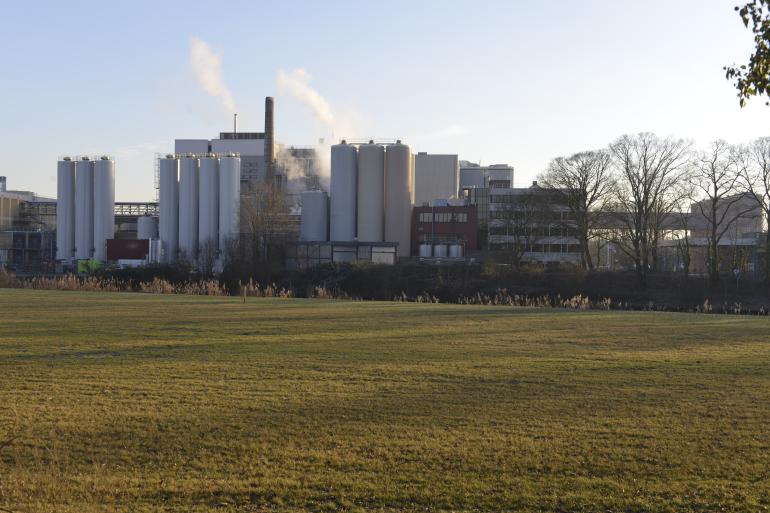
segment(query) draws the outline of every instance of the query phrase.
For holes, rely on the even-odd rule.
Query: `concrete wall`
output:
[[[443,155],[419,153],[415,157],[415,205],[420,206],[436,199],[445,199],[458,196],[459,180],[459,163],[457,155]]]

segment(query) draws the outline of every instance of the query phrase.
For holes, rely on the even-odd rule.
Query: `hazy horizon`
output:
[[[6,6],[1,55],[8,71],[0,82],[2,141],[9,187],[54,196],[56,160],[61,154],[106,153],[116,157],[117,201],[152,200],[154,154],[172,151],[174,138],[210,138],[232,128],[232,112],[238,112],[239,131],[262,131],[264,96],[275,96],[277,141],[290,145],[310,146],[320,137],[401,138],[416,151],[458,154],[461,160],[514,165],[516,186],[525,186],[555,157],[605,146],[621,134],[647,131],[689,139],[701,146],[716,138],[742,143],[769,134],[770,109],[758,98],[741,110],[732,84],[724,78],[723,66],[746,61],[753,47],[751,34],[742,25],[730,2],[585,2],[559,5],[488,1],[471,5],[429,1],[419,3],[397,2],[364,11],[353,2],[309,3],[226,2],[215,7],[182,2],[106,4],[92,2],[13,4]]]

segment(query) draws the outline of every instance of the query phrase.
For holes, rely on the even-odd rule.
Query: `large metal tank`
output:
[[[57,163],[57,194],[56,215],[57,245],[56,260],[70,261],[74,257],[75,239],[75,163],[69,157],[65,157]]]
[[[448,248],[446,244],[435,244],[433,247],[433,256],[439,258],[446,258],[448,253],[447,250]]]
[[[93,252],[94,219],[93,202],[93,185],[94,163],[87,157],[83,157],[75,163],[76,188],[75,193],[75,256],[78,260],[92,258]]]
[[[157,217],[149,216],[140,216],[137,220],[137,239],[141,240],[150,239],[158,239],[159,225],[159,221]]]
[[[94,194],[94,215],[93,219],[94,233],[94,260],[106,261],[106,248],[107,240],[114,238],[115,220],[114,212],[115,196],[115,168],[114,161],[108,157],[104,156],[94,162],[93,186]]]
[[[432,245],[428,243],[423,243],[419,245],[419,256],[425,258],[431,257],[432,255]]]
[[[328,209],[328,195],[323,191],[319,190],[303,191],[301,195],[302,211],[300,233],[300,241],[327,241]]]
[[[209,251],[218,249],[219,213],[219,178],[218,174],[219,160],[212,155],[200,158],[199,173],[199,223],[198,232],[199,250],[205,248]]]
[[[449,257],[454,258],[462,258],[463,256],[463,245],[459,244],[453,244],[449,245]]]
[[[414,201],[414,160],[409,146],[399,141],[395,144],[388,145],[386,151],[385,196],[385,242],[398,242],[397,257],[409,257],[411,247],[411,213]]]
[[[330,216],[330,240],[347,242],[355,240],[356,236],[357,152],[353,145],[349,145],[343,140],[341,144],[333,145],[331,149]]]
[[[241,159],[236,156],[224,156],[220,159],[219,182],[219,241],[220,255],[226,257],[230,247],[239,240],[240,234],[240,189]]]
[[[383,146],[375,144],[371,141],[367,144],[361,145],[358,152],[357,223],[357,237],[359,241],[372,242],[382,242],[384,233],[384,201],[385,173],[385,150]]]
[[[179,160],[173,155],[167,155],[159,161],[159,236],[161,241],[162,261],[166,263],[175,263],[178,253],[179,217],[179,186],[178,182],[179,166]]]
[[[199,192],[198,159],[193,155],[188,155],[180,158],[179,189],[179,256],[181,260],[191,262],[197,258],[198,241],[199,205]]]

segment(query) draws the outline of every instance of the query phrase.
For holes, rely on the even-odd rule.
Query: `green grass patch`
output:
[[[574,312],[503,307],[278,299],[248,299],[158,295],[0,290],[0,447],[0,508],[21,512],[292,511],[754,511],[770,509],[770,322],[767,318],[631,312]]]

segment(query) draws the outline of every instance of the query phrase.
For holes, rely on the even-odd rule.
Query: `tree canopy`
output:
[[[755,45],[754,53],[750,56],[748,64],[725,67],[726,78],[733,81],[738,92],[738,96],[741,107],[745,106],[747,100],[754,96],[770,96],[770,0],[754,0],[742,6],[736,6],[735,9],[739,14],[745,26],[751,30],[754,35]],[[770,106],[770,99],[766,104]]]

